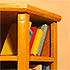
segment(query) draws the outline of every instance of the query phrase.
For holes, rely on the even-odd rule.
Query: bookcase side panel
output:
[[[18,58],[18,65],[17,63],[18,70],[29,70],[29,14],[23,13],[25,14],[18,14],[18,56],[17,54]]]
[[[56,24],[55,22],[51,24],[51,57],[54,57],[54,61],[51,65],[51,70],[57,70],[57,22]]]

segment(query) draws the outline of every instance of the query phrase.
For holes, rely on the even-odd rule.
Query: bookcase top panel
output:
[[[4,17],[5,20],[5,15],[7,20],[7,17],[9,18],[10,17],[10,19],[9,20],[13,20],[13,19],[16,19],[16,16],[18,13],[29,13],[30,14],[30,17],[32,21],[44,21],[44,22],[54,22],[54,21],[57,22],[61,20],[61,16],[59,15],[46,11],[39,8],[36,8],[36,7],[31,6],[27,4],[15,4],[15,3],[11,4],[10,3],[0,3],[0,12],[1,12],[1,18],[3,18]],[[8,16],[7,16],[8,15]]]

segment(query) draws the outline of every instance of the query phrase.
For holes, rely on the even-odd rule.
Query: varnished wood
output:
[[[29,61],[34,62],[54,62],[54,58],[50,57],[42,56],[30,56]]]
[[[54,58],[48,57],[43,56],[45,57],[42,56],[30,56],[29,61],[32,62],[54,62]],[[18,61],[17,56],[0,56],[0,61]]]
[[[51,24],[51,57],[54,57],[54,63],[51,64],[51,70],[57,70],[57,22],[56,24],[55,22]]]
[[[1,18],[3,18],[3,16],[8,15],[8,16],[6,16],[6,19],[10,17],[10,19],[7,19],[10,20],[11,22],[14,22],[13,19],[16,20],[16,15],[17,15],[17,13],[19,13],[20,12],[21,13],[21,12],[25,12],[30,14],[30,17],[31,17],[31,21],[35,21],[36,22],[37,21],[38,22],[39,21],[39,22],[49,22],[50,23],[50,22],[59,21],[61,20],[61,16],[58,15],[50,12],[43,10],[39,8],[37,8],[33,6],[31,6],[27,4],[9,4],[9,3],[4,4],[4,3],[0,3],[0,10],[2,15],[1,15]],[[5,16],[4,19],[5,19]],[[6,14],[6,13],[8,13]],[[7,20],[6,21],[7,21]]]
[[[42,56],[44,56],[49,57],[50,55],[50,26],[48,26],[48,28],[45,39],[42,50],[41,55]]]
[[[17,61],[17,56],[0,56],[0,61]]]
[[[18,70],[29,70],[29,14],[23,13],[25,14],[18,14],[18,55],[17,53],[18,61],[18,65],[17,66]]]
[[[1,20],[1,24],[5,24],[18,23],[18,43],[17,43],[18,45],[17,56],[0,56],[0,61],[17,61],[17,69],[19,70],[23,69],[24,70],[29,70],[29,62],[52,62],[51,66],[51,70],[57,70],[57,24],[55,23],[51,23],[53,22],[57,22],[61,20],[61,16],[58,15],[47,11],[43,10],[39,8],[34,7],[27,4],[9,4],[7,3],[3,4],[5,3],[0,3],[0,12]],[[40,22],[42,23],[41,25],[44,23],[48,24],[47,23],[51,24],[51,32],[50,31],[50,27],[49,26],[48,38],[45,39],[49,41],[45,41],[47,42],[47,46],[50,46],[50,33],[51,33],[51,45],[50,49],[51,47],[51,49],[50,53],[48,53],[48,55],[46,55],[46,52],[45,54],[44,52],[45,56],[30,56],[29,58],[29,23],[28,25],[29,21],[29,17],[30,15],[30,20],[33,22],[39,22],[39,23],[35,23],[36,25],[40,25]],[[21,20],[20,18],[22,14],[22,18],[25,18]],[[46,57],[49,56],[49,55],[51,53],[51,57]],[[17,23],[17,18],[18,18],[18,22]],[[46,51],[45,48],[44,51]],[[26,14],[27,13],[29,14]],[[18,17],[17,16],[18,14]],[[45,44],[46,46],[46,43]]]

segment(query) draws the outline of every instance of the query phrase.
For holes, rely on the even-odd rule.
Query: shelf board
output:
[[[39,22],[37,21],[42,22],[42,21],[45,22],[54,22],[55,21],[56,22],[61,20],[61,16],[47,11],[43,10],[39,8],[37,8],[33,6],[26,4],[16,4],[4,3],[0,3],[1,19],[2,18],[5,20],[5,18],[8,19],[8,23],[9,21],[10,20],[10,22],[14,20],[12,19],[16,20],[17,18],[16,19],[17,14],[22,12],[23,13],[29,13],[30,15],[31,21],[35,21]],[[7,22],[3,22],[5,23]],[[9,18],[10,18],[10,19],[9,19]]]
[[[30,56],[30,57],[29,61],[34,62],[54,62],[54,58],[49,57],[37,56]],[[17,56],[0,56],[0,61],[17,61]]]
[[[0,61],[17,61],[17,56],[0,56]]]
[[[30,56],[30,61],[33,62],[54,62],[54,58],[41,56]]]

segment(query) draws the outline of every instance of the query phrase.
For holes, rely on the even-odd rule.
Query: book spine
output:
[[[51,70],[50,67],[46,67],[46,70]]]
[[[33,22],[29,22],[29,30],[30,30],[32,23]]]
[[[40,43],[37,53],[38,56],[40,56],[42,49],[45,38],[46,34],[48,28],[46,24],[45,24],[41,26],[41,28],[43,32],[43,33]]]
[[[50,55],[50,34],[51,32],[50,27],[49,25],[47,31],[46,35],[42,49],[41,54],[41,56],[45,56],[49,57]]]
[[[40,42],[43,32],[41,29],[38,29],[34,40],[32,48],[31,53],[32,54],[36,55],[37,53],[37,52]]]
[[[46,70],[46,65],[42,65],[42,70]]]
[[[32,47],[35,37],[37,31],[37,27],[31,27],[31,29],[33,33],[31,39],[29,46],[30,47],[29,50],[29,54],[31,51]]]
[[[31,29],[30,28],[29,34],[30,32],[29,37],[29,43],[31,39],[33,33]]]
[[[42,65],[40,65],[42,64],[38,65],[32,69],[38,70],[42,70]]]

